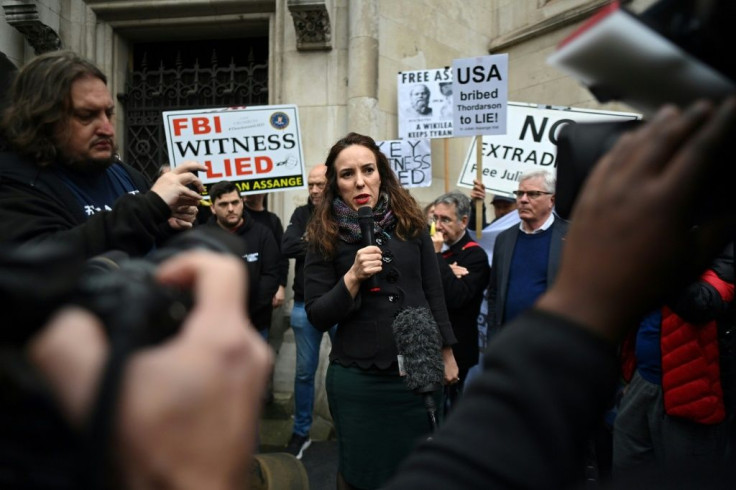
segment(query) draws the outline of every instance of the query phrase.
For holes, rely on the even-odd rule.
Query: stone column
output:
[[[350,0],[348,6],[349,14],[348,77],[347,122],[348,130],[374,136],[378,135],[378,87],[378,9],[376,0]]]

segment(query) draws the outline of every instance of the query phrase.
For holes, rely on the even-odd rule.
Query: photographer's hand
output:
[[[186,206],[179,206],[172,210],[172,215],[168,221],[171,227],[176,230],[183,230],[192,228],[197,216],[198,212],[197,206]]]
[[[271,352],[252,327],[244,312],[245,276],[243,265],[238,259],[205,252],[193,252],[180,255],[162,264],[157,275],[163,283],[193,288],[197,303],[182,326],[180,333],[164,344],[136,352],[129,359],[124,372],[114,447],[118,452],[118,460],[128,488],[241,488],[250,468],[261,401],[271,363]],[[31,357],[46,376],[68,413],[80,426],[89,410],[107,349],[99,322],[79,310],[67,312],[56,318],[31,345]]]
[[[589,178],[574,209],[557,280],[550,290],[538,302],[537,307],[571,319],[612,341],[617,340],[647,312],[662,302],[666,294],[695,277],[727,242],[736,220],[731,197],[736,167],[726,151],[734,139],[736,123],[736,100],[731,97],[716,110],[709,103],[699,102],[682,112],[671,106],[661,110],[653,120],[639,129],[622,137],[610,152],[601,159]],[[694,228],[696,214],[703,211],[704,203],[711,204]]]
[[[151,191],[159,195],[167,205],[171,208],[172,212],[177,212],[177,208],[181,206],[197,206],[202,195],[186,186],[191,186],[195,188],[200,192],[204,190],[201,180],[192,172],[199,171],[204,171],[208,168],[196,162],[190,161],[183,163],[170,171],[165,173],[159,177],[153,185]]]
[[[136,355],[129,363],[124,381],[118,437],[120,441],[122,465],[131,485],[152,486],[166,481],[171,488],[240,488],[247,477],[255,447],[257,425],[263,394],[272,362],[270,351],[247,319],[244,309],[246,294],[244,266],[239,259],[203,253],[191,253],[178,256],[163,264],[156,276],[166,284],[193,287],[196,305],[184,324],[180,335],[164,345]]]
[[[28,358],[46,378],[49,385],[59,400],[60,408],[75,427],[82,428],[88,417],[95,399],[96,391],[109,350],[103,327],[99,319],[87,311],[73,306],[62,310],[53,317],[47,326],[36,335],[28,344]]]

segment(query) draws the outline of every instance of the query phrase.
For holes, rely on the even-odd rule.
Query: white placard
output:
[[[168,111],[163,113],[164,124],[170,161],[172,169],[186,161],[197,161],[207,166],[207,170],[199,175],[206,189],[212,184],[225,180],[234,182],[242,195],[265,192],[276,192],[306,187],[306,182],[297,107],[292,105]]]
[[[401,72],[397,75],[397,80],[399,135],[401,139],[447,138],[453,136],[452,127],[453,122],[452,109],[453,93],[451,68],[447,67],[440,69],[421,70]]]
[[[453,80],[453,120],[454,136],[469,136],[487,134],[506,134],[506,117],[508,94],[508,54],[499,54],[480,57],[453,60],[452,68]]]
[[[415,140],[411,139],[395,140],[378,141],[377,145],[387,158],[402,187],[408,188],[415,187],[427,187],[432,185],[431,150],[430,140],[424,139]]]
[[[625,121],[641,118],[639,114],[623,112],[603,111],[571,107],[557,108],[522,103],[508,102],[508,134],[493,136],[487,135],[482,136],[483,152],[483,181],[487,191],[495,195],[512,196],[512,192],[518,188],[518,181],[522,174],[536,170],[547,169],[556,174],[557,138],[562,127],[567,124],[580,122]],[[458,186],[471,188],[476,175],[476,161],[475,144],[476,138],[469,149],[458,182]]]

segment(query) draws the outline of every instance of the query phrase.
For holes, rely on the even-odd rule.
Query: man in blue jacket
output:
[[[319,361],[320,345],[324,334],[314,328],[307,318],[304,303],[304,262],[306,254],[306,245],[305,236],[307,224],[311,218],[315,208],[322,203],[326,184],[326,166],[321,164],[314,167],[308,174],[308,186],[309,198],[307,204],[297,207],[292,215],[282,240],[282,254],[286,257],[295,259],[295,274],[293,284],[294,302],[291,314],[291,326],[295,336],[297,355],[294,388],[295,409],[293,433],[286,450],[301,460],[304,451],[312,444],[309,435],[313,419],[314,391],[315,375]],[[335,326],[328,332],[332,340],[334,336]]]

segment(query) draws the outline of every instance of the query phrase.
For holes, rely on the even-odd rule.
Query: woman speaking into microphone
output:
[[[325,162],[327,183],[324,200],[316,210],[307,230],[308,250],[305,262],[305,303],[309,321],[323,332],[338,324],[327,373],[326,386],[330,410],[335,424],[339,446],[338,488],[373,489],[385,483],[418,440],[430,431],[422,398],[410,392],[399,374],[397,350],[392,331],[393,318],[404,308],[426,308],[436,322],[442,342],[445,383],[457,382],[458,369],[450,347],[455,341],[447,312],[434,248],[426,229],[426,218],[410,194],[401,187],[386,158],[372,138],[351,132],[332,147]],[[366,216],[370,216],[374,244],[361,231],[361,215],[365,226]]]

